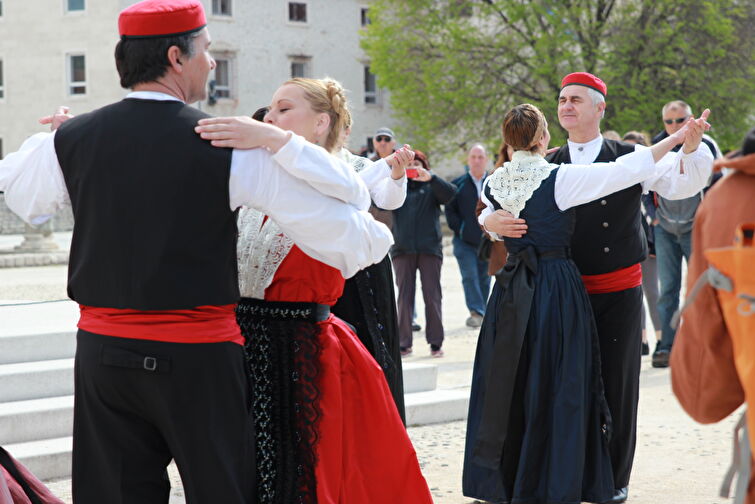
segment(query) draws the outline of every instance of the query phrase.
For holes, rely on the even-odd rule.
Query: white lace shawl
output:
[[[237,245],[237,251],[239,286],[241,296],[259,299],[264,299],[265,290],[270,285],[277,270],[295,243],[282,233],[278,225],[270,217],[264,222],[264,213],[251,209],[245,208],[240,211],[238,222],[239,235]]]
[[[358,156],[350,152],[347,148],[343,147],[337,156],[349,164],[354,168],[357,173],[374,164],[370,159]]]
[[[494,199],[505,210],[518,217],[533,193],[558,165],[549,163],[540,155],[524,151],[515,151],[511,161],[506,163],[495,171],[488,179],[487,184]]]
[[[259,299],[264,299],[265,290],[270,286],[277,270],[295,243],[284,234],[276,223],[271,219],[264,220],[264,214],[250,208],[244,208],[240,210],[238,221],[238,231],[237,252],[239,287],[241,296]],[[372,164],[371,160],[351,154],[348,150],[344,149],[339,153],[340,157],[353,166],[357,172]]]

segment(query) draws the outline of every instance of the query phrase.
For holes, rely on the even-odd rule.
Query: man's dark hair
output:
[[[189,34],[171,37],[151,38],[126,38],[118,42],[115,49],[116,66],[120,77],[120,83],[123,88],[131,88],[137,84],[154,81],[165,75],[170,62],[167,57],[168,49],[172,46],[177,46],[185,58],[191,58],[194,54],[193,39],[197,37],[200,32],[194,32]]]

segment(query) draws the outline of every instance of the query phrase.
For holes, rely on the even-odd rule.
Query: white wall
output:
[[[16,150],[28,135],[45,130],[35,122],[39,116],[50,114],[59,105],[68,105],[78,114],[121,99],[125,92],[119,85],[112,52],[118,39],[117,28],[118,11],[136,1],[128,0],[86,0],[86,11],[78,13],[64,13],[64,0],[3,0],[3,15],[0,19],[0,58],[3,62],[5,97],[0,100],[0,136],[5,154]],[[267,104],[278,85],[290,77],[290,56],[310,55],[311,77],[330,76],[340,81],[350,91],[349,98],[355,121],[350,148],[358,150],[379,126],[392,126],[386,94],[381,95],[378,105],[365,105],[363,90],[363,65],[366,60],[359,46],[360,10],[367,3],[359,0],[299,0],[307,3],[308,24],[298,25],[288,22],[288,2],[284,0],[232,0],[232,17],[213,16],[211,10],[212,0],[204,0],[214,54],[226,52],[235,56],[232,72],[232,98],[219,100],[213,107],[205,103],[197,104],[201,109],[215,115],[250,114],[259,107]],[[66,53],[84,52],[87,65],[87,94],[83,96],[68,96],[66,81]]]

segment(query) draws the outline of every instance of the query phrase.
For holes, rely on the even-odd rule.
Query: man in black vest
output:
[[[643,306],[640,263],[647,257],[647,242],[641,222],[640,198],[642,193],[654,188],[673,198],[685,197],[690,190],[700,190],[712,167],[712,156],[703,154],[700,165],[704,177],[674,185],[663,179],[655,182],[657,187],[640,184],[576,208],[577,219],[572,244],[573,257],[582,275],[591,300],[600,340],[603,379],[606,397],[613,420],[613,432],[609,447],[617,493],[611,502],[623,502],[627,499],[629,481],[635,450],[641,350],[641,313]],[[556,163],[578,163],[609,162],[635,149],[634,145],[603,139],[600,133],[600,122],[606,107],[607,86],[592,74],[576,73],[565,76],[562,82],[558,108],[559,123],[569,132],[568,144],[549,156],[550,161]],[[676,164],[671,176],[681,173]],[[685,161],[688,170],[695,169]]]
[[[641,264],[647,254],[647,242],[641,222],[640,197],[643,192],[653,190],[673,199],[685,198],[699,191],[706,183],[711,171],[713,158],[706,145],[689,145],[689,152],[668,153],[658,164],[659,168],[655,178],[576,208],[576,223],[572,244],[573,258],[581,273],[590,298],[599,335],[604,389],[613,422],[613,429],[609,447],[616,490],[612,504],[626,501],[635,449],[641,351],[641,312],[643,308]],[[579,72],[567,75],[562,81],[558,107],[559,122],[569,133],[568,143],[547,157],[553,163],[570,163],[575,164],[614,161],[617,157],[635,150],[636,146],[603,138],[600,133],[600,122],[606,107],[607,87],[602,80],[588,73]],[[502,217],[512,231],[505,236],[518,237],[527,232],[524,220]]]
[[[255,501],[254,435],[243,343],[233,310],[239,298],[236,250],[236,208],[249,205],[273,217],[287,235],[310,254],[349,275],[385,257],[392,242],[389,230],[368,215],[369,193],[350,167],[302,138],[262,122],[252,125],[260,149],[242,151],[216,148],[195,133],[196,122],[207,115],[187,105],[205,98],[207,76],[214,66],[203,7],[199,0],[144,0],[124,10],[118,19],[121,39],[116,48],[116,63],[123,87],[133,90],[124,100],[66,121],[52,134],[37,134],[0,163],[0,190],[5,190],[8,206],[28,222],[39,224],[70,200],[75,218],[69,266],[68,294],[81,306],[76,356],[73,455],[73,496],[76,504],[167,504],[170,490],[166,467],[172,458],[177,461],[188,502],[244,504]],[[327,178],[329,194],[337,192],[338,199],[317,193],[316,183]],[[48,119],[55,127],[68,118],[64,112]]]

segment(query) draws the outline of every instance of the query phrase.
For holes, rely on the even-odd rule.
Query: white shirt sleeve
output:
[[[480,198],[485,206],[478,217],[478,222],[480,226],[482,226],[485,232],[489,234],[491,238],[497,241],[503,241],[503,238],[495,232],[488,231],[484,223],[487,216],[491,215],[495,210],[494,206],[486,196],[485,193],[485,188],[487,185],[489,178],[485,178],[487,179],[483,182],[482,188],[480,194]]]
[[[387,210],[393,210],[402,206],[406,198],[407,182],[407,178],[405,174],[401,179],[395,180],[391,177],[391,168],[383,158],[376,162],[371,162],[362,170],[358,174],[365,183],[369,191],[371,197],[377,207]]]
[[[697,150],[688,154],[684,154],[682,148],[677,152],[668,152],[657,164],[657,174],[643,182],[643,192],[654,191],[666,199],[675,200],[691,197],[699,192],[708,184],[712,171],[714,159],[709,147],[702,141]],[[679,166],[684,168],[682,174]],[[639,146],[643,150],[647,148]]]
[[[305,181],[321,193],[355,205],[358,209],[367,210],[370,205],[370,198],[368,190],[361,178],[357,176],[352,166],[327,152],[326,150],[307,141],[302,137],[291,133],[291,139],[272,157],[280,166],[294,177]]]
[[[47,221],[62,207],[71,203],[54,145],[55,133],[38,133],[26,140],[18,151],[7,155],[0,163],[0,191],[5,191],[5,201],[8,207],[22,219],[32,225],[40,225]]]
[[[394,241],[389,228],[374,220],[368,212],[342,200],[322,193],[310,182],[295,177],[280,165],[277,158],[264,149],[233,150],[229,186],[231,207],[248,206],[265,213],[279,225],[282,231],[308,255],[340,270],[346,279],[358,271],[383,259]],[[317,149],[304,149],[296,157],[310,165],[318,161],[335,164],[337,160],[326,152],[324,156]],[[327,170],[327,163],[319,169]]]
[[[656,174],[656,168],[651,151],[647,149],[643,149],[618,157],[615,162],[605,163],[595,163],[587,165],[562,164],[557,172],[554,190],[554,195],[557,206],[563,211],[569,208],[595,200],[631,186],[652,177]]]

